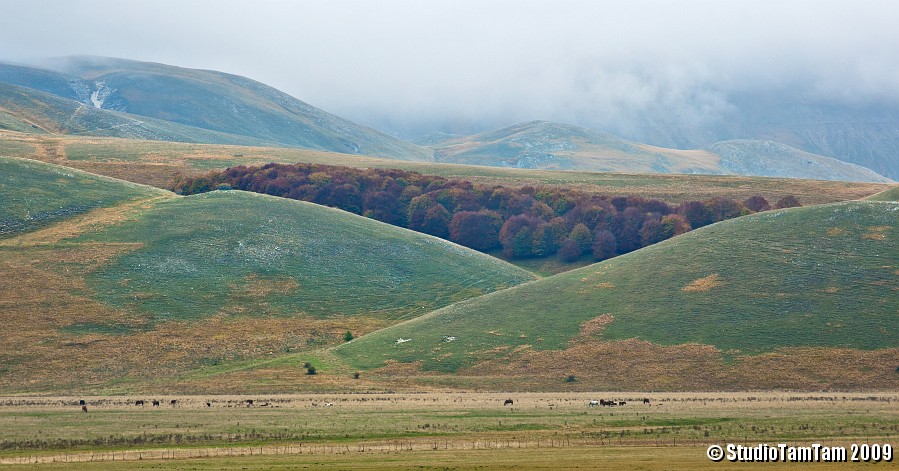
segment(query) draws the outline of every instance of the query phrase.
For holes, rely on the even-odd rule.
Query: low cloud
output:
[[[0,39],[5,59],[19,60],[33,57],[90,54],[162,62],[190,68],[209,68],[244,75],[269,84],[328,111],[407,138],[432,131],[471,132],[534,119],[545,119],[622,132],[652,113],[667,113],[684,122],[699,124],[729,111],[733,94],[744,92],[788,91],[799,99],[827,99],[850,103],[899,102],[899,29],[895,28],[897,9],[894,1],[642,1],[620,2],[566,1],[427,1],[242,2],[227,0],[189,2],[163,1],[144,2],[86,1],[65,2],[39,1],[6,4]]]

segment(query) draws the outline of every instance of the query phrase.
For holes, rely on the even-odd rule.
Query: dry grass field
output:
[[[337,394],[234,396],[169,396],[35,397],[11,396],[0,398],[0,461],[5,469],[34,469],[34,462],[48,469],[280,469],[310,467],[318,469],[696,469],[728,467],[705,458],[707,445],[733,443],[752,446],[762,443],[785,443],[798,446],[820,443],[830,446],[847,446],[853,443],[895,443],[899,432],[899,393],[803,393],[781,392],[737,393],[472,393],[440,392],[415,394]],[[615,408],[587,406],[593,398],[628,402]],[[86,400],[88,413],[81,412],[78,399]],[[148,401],[145,406],[133,405],[138,398]],[[163,401],[159,407],[151,406],[151,398]],[[508,397],[514,405],[502,405]]]
[[[796,195],[804,205],[859,199],[891,188],[887,184],[732,176],[601,173],[574,171],[534,170],[391,160],[371,157],[298,149],[199,144],[72,136],[42,136],[0,130],[0,155],[29,158],[71,167],[99,174],[168,189],[179,175],[197,175],[238,165],[262,165],[269,162],[288,163],[314,163],[365,168],[394,168],[488,184],[511,186],[562,186],[600,194],[645,196],[673,203],[719,197],[743,200],[759,193],[772,202],[786,195]]]

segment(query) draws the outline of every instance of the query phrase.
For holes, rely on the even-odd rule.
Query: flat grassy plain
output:
[[[899,430],[899,396],[895,393],[801,393],[779,392],[741,393],[461,393],[232,396],[155,396],[165,402],[159,407],[133,405],[136,399],[151,399],[145,396],[85,397],[89,413],[81,413],[77,397],[0,397],[0,427],[7,432],[0,439],[0,463],[44,462],[49,469],[146,469],[150,466],[171,469],[228,469],[234,465],[256,470],[306,466],[318,468],[407,469],[420,466],[444,469],[581,468],[704,469],[723,465],[707,461],[704,449],[711,444],[737,443],[749,446],[765,443],[847,445],[853,443],[895,443]],[[628,402],[616,408],[588,407],[587,401],[602,398]],[[515,400],[513,406],[503,406],[506,397]]]
[[[72,136],[51,136],[0,131],[0,154],[41,160],[130,181],[168,189],[180,175],[196,175],[237,165],[261,165],[272,162],[285,163],[315,163],[366,168],[394,168],[488,184],[511,186],[560,186],[609,195],[635,195],[660,199],[671,203],[720,197],[744,200],[758,193],[773,202],[785,195],[796,195],[804,205],[859,199],[891,188],[887,184],[731,176],[604,173],[516,169],[424,162],[412,162],[300,149],[197,144]]]

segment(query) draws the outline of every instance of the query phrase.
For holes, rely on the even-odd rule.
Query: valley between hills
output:
[[[893,161],[879,162],[878,173],[855,162],[751,135],[684,150],[654,146],[575,126],[537,120],[470,136],[436,135],[408,142],[345,120],[253,80],[229,74],[116,59],[78,57],[50,69],[0,64],[0,371],[0,429],[0,462],[15,466],[60,461],[76,468],[182,459],[189,464],[275,467],[306,460],[311,466],[356,467],[375,452],[444,465],[450,455],[484,455],[489,466],[579,465],[566,451],[610,461],[625,447],[651,461],[670,454],[684,470],[708,465],[702,449],[725,440],[894,440],[899,381],[899,193]],[[615,408],[591,407],[597,398],[615,398]]]

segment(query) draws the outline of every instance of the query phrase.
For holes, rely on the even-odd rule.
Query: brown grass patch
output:
[[[609,314],[603,314],[581,324],[579,337],[589,337],[594,335],[603,331],[606,326],[614,320],[613,316]]]
[[[705,292],[710,290],[723,284],[718,274],[713,274],[708,276],[694,280],[682,288],[682,291],[687,292]]]
[[[893,228],[891,226],[869,226],[866,228],[869,232],[862,235],[861,238],[868,240],[876,240],[881,241],[887,239],[887,234],[883,233]]]
[[[558,390],[566,375],[573,374],[579,379],[574,387],[578,390],[707,390],[712,391],[758,389],[830,390],[856,390],[863,385],[867,389],[891,390],[899,387],[899,376],[895,372],[895,362],[899,349],[865,350],[830,348],[789,348],[762,355],[741,355],[727,362],[722,352],[711,346],[695,344],[663,346],[636,339],[609,342],[589,339],[572,345],[564,350],[515,349],[505,357],[483,361],[458,372],[463,376],[470,375],[503,377],[507,388],[521,387],[525,390]]]
[[[845,229],[836,227],[832,227],[834,228],[829,228],[826,233],[827,236],[832,236],[830,237],[839,236],[845,234]]]
[[[233,294],[237,296],[244,297],[264,298],[273,294],[289,295],[298,292],[300,288],[300,284],[293,277],[287,276],[281,276],[269,277],[253,274],[245,277],[245,284],[240,286],[232,286]]]
[[[867,233],[862,235],[862,239],[871,240],[876,240],[880,241],[888,239],[887,238],[886,234],[880,233]]]

